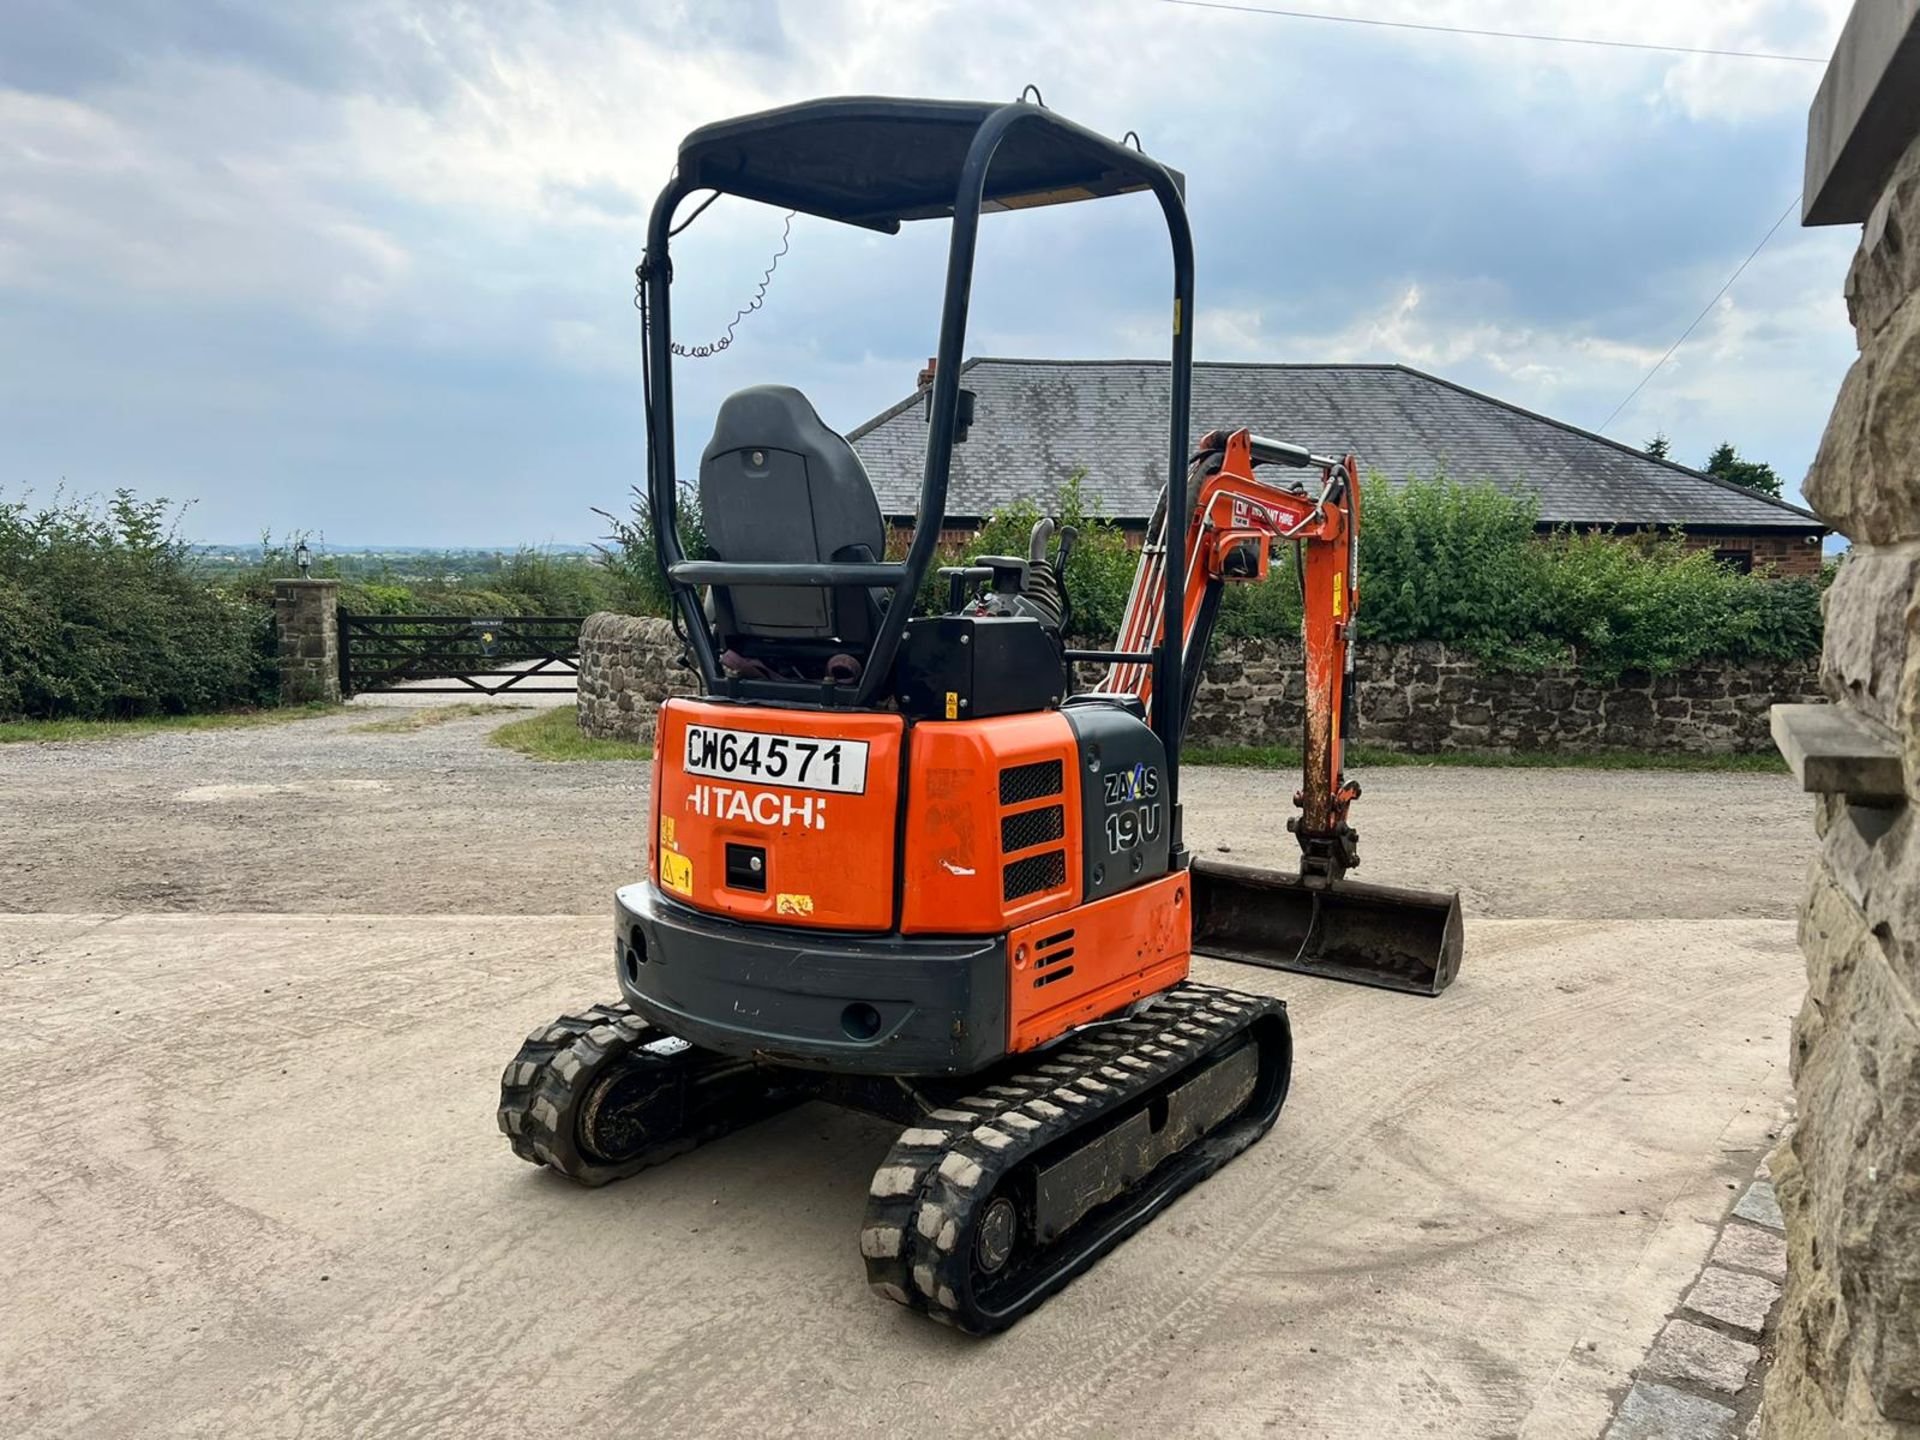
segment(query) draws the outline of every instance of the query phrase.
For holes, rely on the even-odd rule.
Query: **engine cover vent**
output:
[[[1061,760],[1053,759],[1006,768],[999,774],[999,803],[1005,807],[1060,794],[1063,788],[1063,765]]]
[[[1064,809],[1057,804],[1039,809],[1025,811],[1003,816],[1001,822],[1001,848],[1003,855],[1009,854],[1051,841],[1060,840],[1064,834]]]
[[[1066,879],[1065,851],[1055,850],[1029,856],[1006,863],[1003,872],[1003,900],[1010,901],[1060,886]]]

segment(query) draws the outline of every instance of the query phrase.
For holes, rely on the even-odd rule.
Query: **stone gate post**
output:
[[[337,704],[342,698],[337,607],[339,583],[332,579],[288,579],[274,582],[274,598],[282,704],[297,705],[318,701]]]

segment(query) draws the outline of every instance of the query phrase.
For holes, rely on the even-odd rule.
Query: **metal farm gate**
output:
[[[361,615],[342,609],[338,613],[340,682],[343,695],[388,691],[496,695],[510,690],[522,693],[572,693],[578,671],[579,634],[584,617],[516,616],[492,617],[416,615]]]

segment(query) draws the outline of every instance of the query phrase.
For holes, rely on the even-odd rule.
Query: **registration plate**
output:
[[[821,739],[690,724],[685,732],[684,771],[689,774],[777,786],[839,793],[864,794],[869,745],[866,741]]]

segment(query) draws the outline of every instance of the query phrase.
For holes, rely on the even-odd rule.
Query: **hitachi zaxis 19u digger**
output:
[[[652,772],[648,877],[616,894],[614,952],[621,999],[533,1033],[504,1073],[499,1119],[517,1155],[591,1185],[623,1177],[808,1098],[859,1107],[904,1127],[873,1179],[859,1243],[871,1287],[900,1304],[975,1334],[1008,1327],[1271,1127],[1289,1091],[1292,1043],[1281,1001],[1189,981],[1191,952],[1437,994],[1454,976],[1461,945],[1458,897],[1358,885],[1340,745],[1350,710],[1360,494],[1356,462],[1232,429],[1189,442],[1194,260],[1179,174],[1038,106],[860,98],[804,103],[695,130],[652,213],[641,274],[651,523],[701,695],[661,707]],[[1170,236],[1174,274],[1166,483],[1113,650],[1069,649],[1066,585],[1073,535],[1041,521],[1028,552],[944,568],[945,613],[914,613],[938,545],[953,450],[973,418],[960,375],[980,215],[1131,193],[1156,196]],[[883,520],[861,462],[796,389],[759,385],[722,402],[697,474],[711,556],[689,559],[677,536],[669,244],[682,200],[704,192],[733,195],[890,234],[909,220],[951,217],[951,239],[918,519],[905,559],[886,561]],[[1189,863],[1180,807],[1181,738],[1225,583],[1263,581],[1282,542],[1298,546],[1307,678],[1299,875]]]

